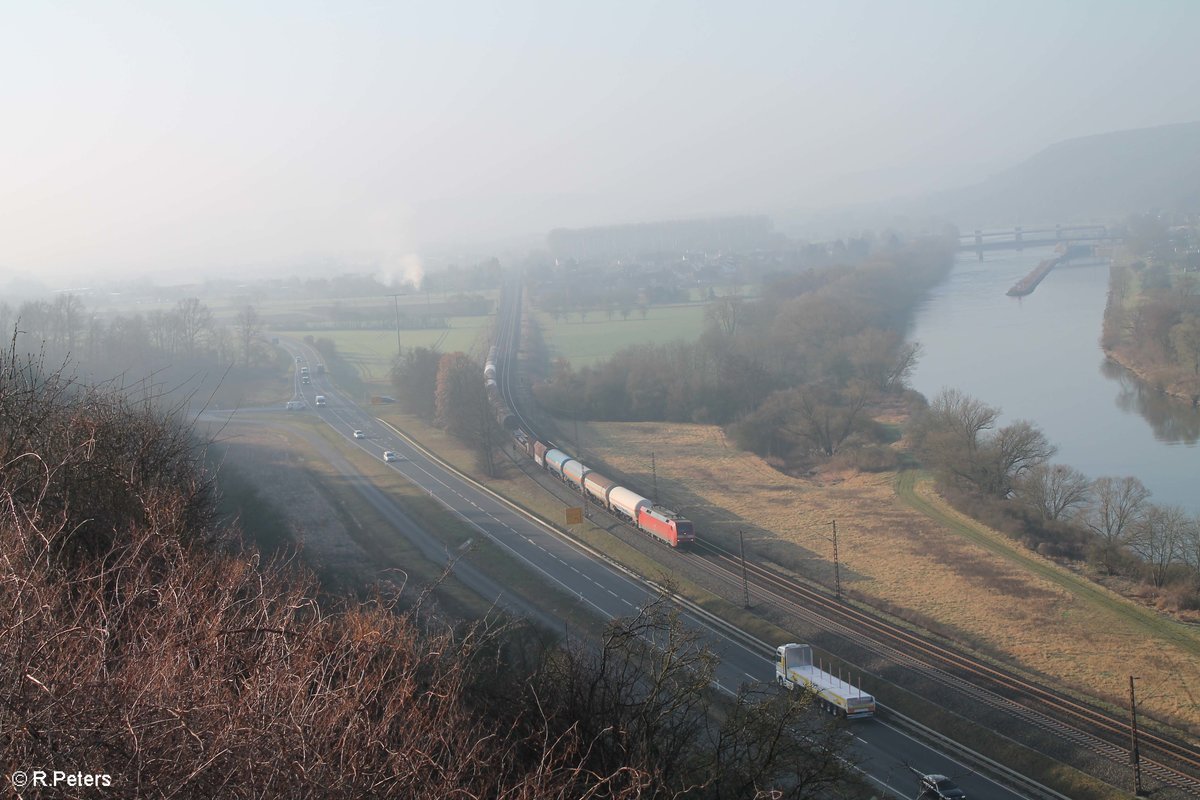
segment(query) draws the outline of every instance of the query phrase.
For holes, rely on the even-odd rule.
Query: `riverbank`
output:
[[[995,254],[982,263],[962,256],[946,282],[934,289],[918,313],[908,339],[922,343],[923,357],[910,377],[913,388],[930,398],[949,385],[1002,410],[1004,424],[1019,419],[1033,420],[1059,449],[1055,461],[1070,465],[1093,477],[1135,475],[1154,493],[1155,501],[1200,513],[1194,475],[1200,467],[1200,412],[1151,390],[1154,375],[1128,373],[1116,364],[1126,361],[1124,349],[1111,360],[1102,347],[1103,315],[1109,293],[1109,271],[1103,266],[1060,267],[1029,296],[1016,303],[1004,293],[1016,281],[1054,254],[1044,248],[1017,253]],[[1127,346],[1119,342],[1106,342],[1120,350]]]
[[[1200,408],[1200,378],[1183,381],[1165,382],[1160,377],[1136,365],[1132,357],[1118,349],[1102,348],[1106,360],[1122,368],[1145,386],[1158,393],[1180,401],[1193,409]]]

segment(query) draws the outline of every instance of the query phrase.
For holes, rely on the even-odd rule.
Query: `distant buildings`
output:
[[[555,229],[548,234],[548,246],[555,258],[584,261],[629,258],[647,254],[668,252],[672,253],[726,251],[746,251],[769,247],[775,237],[771,220],[765,216],[741,216],[694,220],[674,221],[569,229]]]

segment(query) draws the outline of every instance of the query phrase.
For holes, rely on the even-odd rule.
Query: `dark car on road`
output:
[[[946,776],[938,774],[920,775],[919,782],[921,791],[920,798],[924,800],[965,800],[966,796],[965,792]]]

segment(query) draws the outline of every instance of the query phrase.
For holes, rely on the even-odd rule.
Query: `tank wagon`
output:
[[[485,379],[495,380],[497,372],[496,364],[497,348],[493,346],[490,347],[484,369]]]
[[[484,383],[486,395],[495,417],[501,426],[506,430],[515,435],[519,428],[519,421],[516,415],[504,400],[497,382],[497,368],[496,363],[497,347],[491,346],[484,369]]]
[[[565,463],[573,460],[568,454],[563,451],[556,449],[546,450],[544,456],[544,465],[547,470],[561,479],[563,478],[563,468]]]
[[[513,437],[515,446],[530,457],[536,465],[553,475],[584,496],[586,502],[594,502],[656,540],[673,547],[695,541],[694,524],[671,509],[662,506],[592,469],[565,451],[521,428],[519,419],[503,398],[498,386],[497,349],[494,345],[489,350],[484,369],[484,384],[488,399],[499,422]]]
[[[587,492],[595,501],[607,508],[609,507],[609,496],[611,491],[618,486],[615,481],[591,470],[583,479],[584,488]]]
[[[651,501],[644,497],[624,487],[616,486],[610,492],[609,508],[621,516],[636,524],[641,511],[651,505]]]

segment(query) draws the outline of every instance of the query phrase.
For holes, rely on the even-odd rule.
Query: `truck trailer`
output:
[[[778,683],[791,691],[800,686],[813,692],[829,711],[850,719],[872,717],[875,713],[875,698],[850,683],[819,668],[813,661],[812,645],[791,643],[777,647],[776,674]]]

